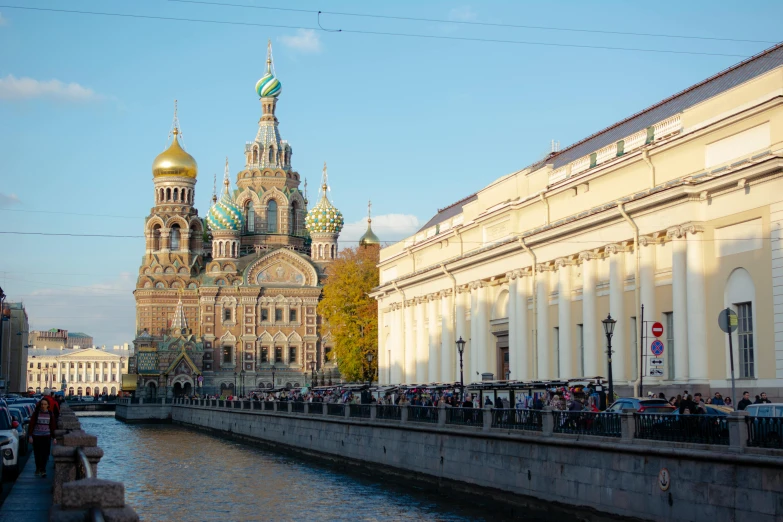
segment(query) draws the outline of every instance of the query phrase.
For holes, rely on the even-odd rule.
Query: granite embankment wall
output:
[[[597,520],[613,516],[660,521],[727,521],[780,522],[783,518],[783,452],[738,453],[727,447],[645,441],[624,436],[620,438],[529,432],[455,426],[446,426],[310,414],[231,409],[179,404],[167,406],[175,423],[224,434],[335,463],[368,468],[374,473],[416,479],[436,488],[474,493],[479,486],[483,494],[519,509],[540,509],[542,500],[578,514],[583,519]],[[660,471],[667,468],[670,485],[665,491],[659,483]]]

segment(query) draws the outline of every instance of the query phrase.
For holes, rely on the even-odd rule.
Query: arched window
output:
[[[336,245],[332,245],[331,248],[331,255],[330,259],[335,259],[336,255]]]
[[[254,147],[252,153],[252,163],[254,164],[258,163],[258,149]]]
[[[223,243],[222,241],[218,243],[218,251],[219,257],[223,257],[224,248],[223,247]]]
[[[166,201],[170,201],[171,199],[171,190],[172,189],[168,188],[166,190]]]
[[[160,230],[161,229],[160,225],[156,225],[152,231],[152,251],[156,251],[160,250],[161,235]]]
[[[292,235],[296,235],[299,228],[299,224],[297,220],[298,214],[298,206],[296,200],[291,203],[290,219],[289,220],[291,225],[290,226],[291,229],[290,232]]]
[[[231,242],[231,257],[236,257],[236,244],[235,242]]]
[[[274,151],[272,147],[270,145],[268,152],[268,160],[270,164],[273,162],[274,156]]]
[[[170,251],[180,251],[180,237],[181,239],[180,229],[179,225],[176,224],[172,226],[170,233]]]
[[[276,233],[278,229],[277,226],[277,221],[278,207],[276,201],[270,200],[267,207],[267,232],[272,233]]]
[[[163,202],[165,197],[164,189],[162,187],[159,191],[159,195],[158,200],[159,203]]]
[[[173,193],[174,202],[179,200],[179,193],[178,188],[174,188]]]
[[[246,232],[255,232],[255,212],[252,200],[246,203],[245,210],[245,214]]]

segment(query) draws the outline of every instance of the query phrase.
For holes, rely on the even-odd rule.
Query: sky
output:
[[[0,9],[0,284],[10,301],[24,301],[32,329],[60,328],[93,334],[96,344],[108,346],[133,341],[135,309],[132,292],[144,250],[143,224],[153,205],[151,162],[166,147],[176,98],[185,147],[200,164],[195,203],[202,217],[208,209],[214,173],[220,177],[228,155],[233,180],[242,167],[245,142],[254,139],[261,110],[253,85],[264,72],[267,40],[272,40],[276,73],[283,86],[277,109],[282,137],[293,146],[293,167],[309,182],[311,203],[316,199],[323,161],[329,166],[330,199],[345,214],[341,246],[353,246],[366,227],[367,200],[373,201],[373,228],[384,243],[410,236],[440,209],[502,177],[544,157],[554,139],[564,147],[775,44],[778,39],[783,2],[564,2],[485,1],[468,3],[440,1],[350,2],[257,0],[176,1],[170,0],[4,0]]]

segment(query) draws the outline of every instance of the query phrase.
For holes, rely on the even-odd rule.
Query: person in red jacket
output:
[[[49,404],[49,411],[53,413],[58,418],[60,413],[60,408],[59,404],[55,398],[51,396],[51,392],[47,391],[41,400],[46,400]]]
[[[28,442],[33,444],[36,468],[36,476],[46,477],[46,466],[48,461],[54,433],[57,428],[57,416],[50,410],[49,401],[42,399],[37,405],[35,410],[29,422],[28,431],[30,435]]]

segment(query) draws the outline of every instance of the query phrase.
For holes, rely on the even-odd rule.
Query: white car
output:
[[[8,437],[9,443],[0,445],[0,453],[2,454],[3,468],[3,475],[15,480],[20,471],[19,466],[19,438],[17,428],[7,408],[0,408],[0,438]]]

